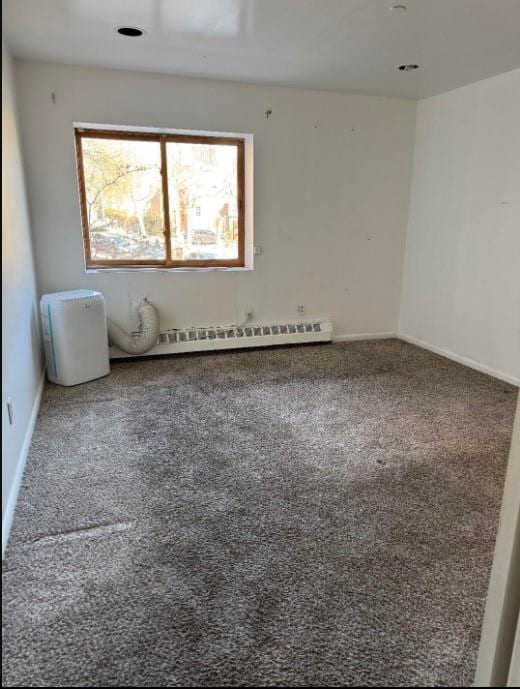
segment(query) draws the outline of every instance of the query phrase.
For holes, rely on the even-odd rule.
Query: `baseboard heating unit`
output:
[[[328,321],[308,321],[304,322],[265,325],[255,324],[240,326],[201,328],[173,329],[162,331],[155,346],[147,352],[145,356],[191,352],[281,345],[317,342],[330,342],[332,338],[332,323]],[[132,357],[111,345],[110,350],[110,358],[114,359]]]

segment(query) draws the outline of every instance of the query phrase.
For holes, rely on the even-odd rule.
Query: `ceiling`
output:
[[[4,30],[10,48],[16,56],[56,62],[166,73],[189,76],[414,98],[431,96],[520,66],[520,0],[3,0]],[[142,38],[121,38],[114,29],[121,25],[137,26],[147,31]],[[413,72],[399,72],[395,67],[402,63],[417,63],[421,68]],[[406,5],[406,10],[388,9],[397,2]]]

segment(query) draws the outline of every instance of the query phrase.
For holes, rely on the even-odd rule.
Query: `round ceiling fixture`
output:
[[[142,29],[135,27],[126,26],[122,26],[116,28],[117,33],[123,36],[128,37],[141,37],[145,33]]]
[[[419,68],[419,65],[415,64],[401,64],[396,68],[400,71],[404,71],[406,72],[413,71]]]

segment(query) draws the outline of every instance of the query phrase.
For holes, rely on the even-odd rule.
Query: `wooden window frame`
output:
[[[87,269],[125,269],[154,268],[158,269],[235,268],[245,268],[245,142],[244,138],[170,133],[161,133],[104,129],[93,129],[76,127],[74,131],[79,194],[85,263]],[[118,140],[153,141],[160,144],[162,191],[165,247],[166,259],[121,260],[117,259],[95,260],[91,257],[90,240],[83,159],[82,138],[92,138]],[[168,142],[234,146],[237,150],[237,163],[238,257],[234,259],[207,259],[173,260],[171,254],[171,236],[168,187],[166,146]]]

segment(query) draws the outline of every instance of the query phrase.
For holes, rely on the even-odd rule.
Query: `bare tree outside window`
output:
[[[160,150],[156,143],[136,141],[115,141],[104,139],[86,139],[82,141],[83,160],[91,255],[93,259],[165,259],[164,232],[162,217],[162,192]]]

